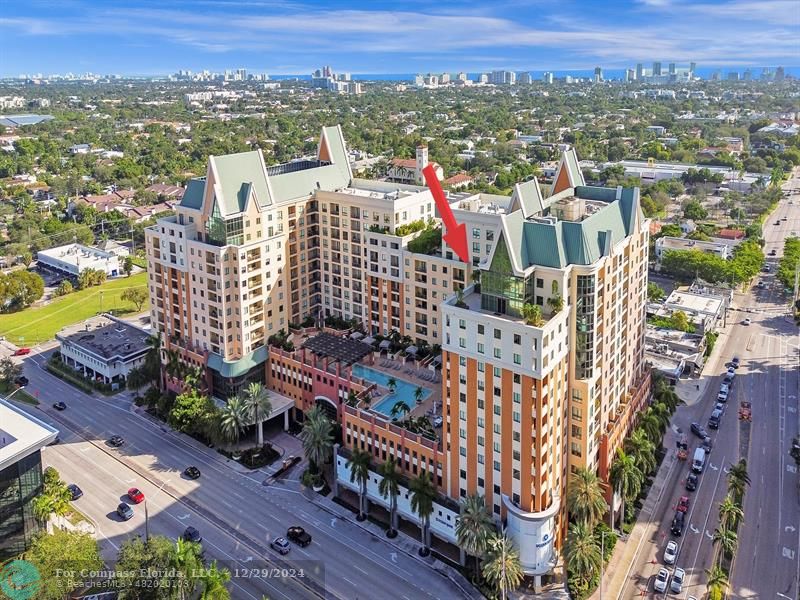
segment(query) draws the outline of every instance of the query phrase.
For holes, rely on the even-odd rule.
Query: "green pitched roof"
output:
[[[188,181],[185,192],[180,203],[180,206],[197,210],[201,210],[203,201],[206,179],[204,178],[196,178]]]
[[[268,357],[268,346],[263,346],[235,361],[224,361],[220,355],[213,353],[209,354],[208,362],[208,366],[219,373],[223,377],[230,378],[237,377],[246,373],[253,368],[264,363]]]
[[[267,206],[272,204],[272,197],[268,185],[260,150],[221,156],[209,157],[217,173],[217,183],[221,191],[221,196],[218,200],[222,216],[236,214],[244,210],[251,189],[255,192],[256,198],[260,206]]]

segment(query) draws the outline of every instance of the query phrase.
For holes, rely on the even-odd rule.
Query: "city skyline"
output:
[[[693,3],[668,0],[641,0],[631,5],[613,1],[601,15],[591,10],[586,2],[568,2],[553,8],[534,0],[512,0],[476,9],[457,2],[441,2],[435,9],[412,2],[405,11],[393,11],[388,3],[378,2],[365,9],[354,3],[340,2],[323,6],[315,3],[208,1],[192,7],[179,0],[159,3],[91,4],[79,1],[55,6],[44,0],[28,3],[8,3],[0,27],[7,42],[0,75],[12,76],[28,72],[88,71],[126,75],[165,74],[181,69],[222,71],[239,67],[277,75],[309,73],[320,64],[335,64],[340,70],[355,73],[402,73],[435,71],[546,70],[618,69],[637,62],[696,62],[706,67],[784,65],[796,63],[800,16],[794,3],[782,0],[758,3],[745,1]],[[686,17],[679,23],[669,17],[677,11]],[[708,32],[715,31],[712,45]],[[217,27],[224,18],[225,30]]]

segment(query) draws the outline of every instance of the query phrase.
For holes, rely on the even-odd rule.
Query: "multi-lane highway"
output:
[[[37,415],[62,430],[61,443],[44,449],[43,463],[55,466],[69,483],[77,483],[85,493],[75,504],[95,522],[104,555],[113,559],[120,544],[133,534],[145,535],[144,505],[134,505],[135,517],[124,523],[113,513],[129,487],[138,486],[148,499],[149,533],[178,537],[189,524],[201,531],[207,558],[219,560],[235,573],[242,574],[232,581],[234,597],[259,600],[262,596],[280,599],[323,597],[344,599],[363,598],[447,599],[462,597],[458,588],[447,578],[388,543],[345,520],[333,516],[308,499],[298,484],[300,465],[285,483],[263,486],[263,476],[239,473],[225,463],[225,458],[208,449],[193,446],[163,427],[131,411],[130,402],[100,397],[89,397],[41,369],[42,357],[34,354],[25,360],[25,374],[30,378],[29,391],[37,393],[41,402]],[[270,541],[298,523],[313,535],[313,543],[304,549],[293,544],[290,554],[282,558],[269,548]],[[268,563],[290,569],[294,577],[247,577],[248,569],[266,567]],[[188,465],[197,465],[203,476],[194,482],[181,475]],[[118,449],[110,448],[105,441],[113,434],[123,435],[126,444]],[[69,407],[61,413],[50,407],[55,400],[63,400]]]
[[[696,491],[690,493],[683,488],[690,464],[671,460],[663,493],[651,515],[642,515],[651,521],[648,537],[637,552],[620,597],[627,598],[641,597],[643,589],[653,594],[652,580],[663,564],[664,547],[671,538],[680,544],[676,564],[667,569],[684,568],[687,575],[680,598],[705,597],[707,576],[714,557],[712,536],[718,522],[718,505],[727,493],[726,469],[742,457],[747,458],[749,475],[752,481],[745,498],[745,520],[739,531],[739,551],[733,569],[730,591],[735,598],[796,599],[800,597],[800,500],[797,475],[787,449],[800,428],[798,405],[798,331],[789,315],[788,300],[774,276],[785,238],[800,230],[800,193],[783,199],[778,208],[764,224],[765,254],[775,248],[776,256],[766,258],[772,272],[763,274],[745,293],[737,293],[727,319],[734,321],[729,333],[720,337],[721,350],[707,367],[704,376],[711,379],[699,401],[678,409],[664,442],[670,453],[674,451],[679,429],[689,435],[691,457],[700,440],[689,432],[690,423],[697,421],[705,427],[727,366],[734,355],[742,359],[719,431],[709,430],[715,443]],[[669,531],[679,497],[689,495],[691,503],[683,536],[675,537]],[[740,427],[737,412],[740,400],[751,400],[753,417],[748,441]],[[795,176],[784,189],[800,189],[800,181]],[[756,286],[760,279],[764,287]]]

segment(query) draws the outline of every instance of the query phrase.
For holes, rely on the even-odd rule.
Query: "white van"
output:
[[[702,447],[698,447],[695,451],[692,464],[692,471],[699,473],[703,471],[705,460],[706,455],[705,451]]]

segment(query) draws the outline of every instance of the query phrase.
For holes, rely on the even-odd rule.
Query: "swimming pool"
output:
[[[412,410],[416,403],[414,394],[417,387],[421,387],[424,393],[422,400],[426,399],[432,392],[431,390],[422,385],[418,386],[404,379],[378,371],[360,364],[355,364],[352,368],[352,374],[377,384],[382,387],[388,388],[387,382],[392,376],[397,382],[395,393],[381,397],[378,401],[371,405],[371,409],[384,415],[390,417],[393,406],[400,400],[404,400]]]

